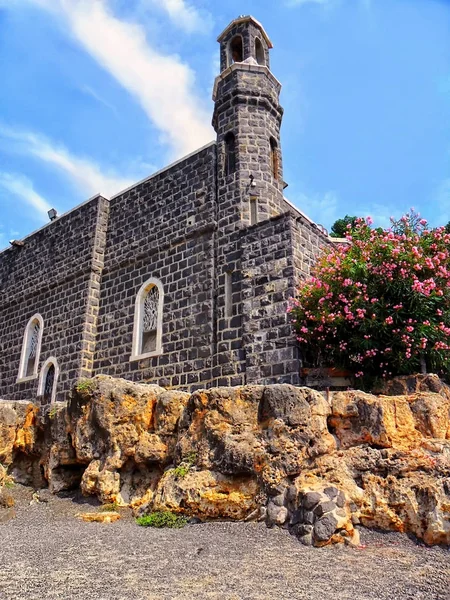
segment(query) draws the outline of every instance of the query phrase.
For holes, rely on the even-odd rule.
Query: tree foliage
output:
[[[352,216],[346,215],[344,218],[336,220],[331,229],[330,237],[343,238],[345,237],[347,233],[355,227],[357,222],[357,216]]]
[[[371,220],[358,219],[354,228],[347,236],[349,244],[339,244],[327,250],[319,261],[315,274],[301,289],[289,308],[304,355],[311,366],[335,366],[350,370],[355,377],[367,384],[377,378],[413,373],[425,369],[448,377],[450,365],[450,235],[443,227],[431,231],[424,220],[412,212],[392,223],[391,229],[371,229]]]

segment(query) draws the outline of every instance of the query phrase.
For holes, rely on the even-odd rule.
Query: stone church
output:
[[[300,356],[286,312],[287,304],[302,279],[309,274],[321,248],[330,243],[327,234],[285,199],[280,134],[283,110],[279,102],[281,85],[269,68],[272,44],[262,25],[249,15],[234,20],[220,35],[220,71],[213,88],[213,125],[217,135],[213,142],[111,198],[96,195],[0,253],[0,399],[39,399],[43,403],[66,399],[70,389],[79,379],[104,374],[186,390],[239,384],[300,383]]]

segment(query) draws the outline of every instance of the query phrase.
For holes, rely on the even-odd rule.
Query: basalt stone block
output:
[[[303,521],[305,524],[309,524],[311,525],[315,523],[316,517],[313,511],[304,511],[303,520]]]
[[[321,501],[322,497],[320,493],[314,492],[308,492],[304,497],[302,503],[303,508],[307,510],[311,510]]]
[[[314,525],[314,539],[319,542],[324,542],[330,539],[334,533],[336,529],[338,522],[332,515],[326,515],[317,521]]]
[[[340,491],[336,499],[336,504],[339,508],[343,508],[345,505],[346,497],[345,499],[345,494],[341,491]]]
[[[290,523],[293,526],[300,524],[298,523],[303,523],[304,519],[304,510],[301,508],[295,510],[292,514],[291,518]]]
[[[296,528],[296,532],[297,536],[301,537],[305,535],[309,535],[312,534],[313,530],[313,526],[308,524],[298,524]]]
[[[327,501],[329,502],[323,502],[317,505],[313,511],[316,516],[320,518],[321,517],[325,514],[332,511],[336,508],[336,504],[332,501]]]
[[[267,516],[268,524],[271,525],[275,524],[278,525],[282,525],[286,522],[288,515],[288,510],[283,506],[279,507],[271,502],[269,502],[267,509]]]
[[[331,486],[324,489],[324,493],[332,500],[337,497],[339,492],[338,488],[334,487],[335,486]]]

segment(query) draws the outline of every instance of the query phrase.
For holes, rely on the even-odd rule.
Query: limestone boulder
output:
[[[192,470],[182,476],[178,475],[175,469],[171,469],[166,472],[159,482],[151,504],[151,511],[168,511],[185,514],[203,519],[219,519],[242,520],[255,511],[259,506],[260,486],[255,476],[245,475],[233,476],[207,470],[198,471]],[[149,508],[143,506],[139,514],[143,514]]]
[[[8,466],[12,464],[17,453],[32,454],[37,450],[37,423],[38,407],[28,402],[12,402],[0,401],[0,462]]]
[[[128,381],[105,376],[99,376],[77,386],[68,408],[68,429],[78,463],[86,465],[81,481],[82,493],[95,495],[103,502],[115,502],[120,505],[137,505],[148,500],[164,467],[172,462],[178,434],[178,422],[189,397],[188,393],[167,391],[159,386],[133,383]]]
[[[353,523],[360,523],[365,526],[414,534],[428,544],[450,544],[450,442],[435,442],[430,445],[430,450],[423,448],[407,451],[392,449],[383,449],[360,446],[318,457],[310,467],[295,480],[295,488],[299,494],[306,489],[324,489],[329,485],[339,488],[345,494],[347,506],[350,509]]]
[[[416,423],[407,396],[376,396],[358,391],[333,393],[332,404],[332,413],[328,422],[331,430],[339,441],[341,448],[350,448],[354,446],[365,444],[383,448],[393,448],[409,449],[421,446],[422,434],[416,428]]]
[[[275,488],[288,476],[293,476],[301,471],[306,460],[328,452],[337,446],[327,427],[327,418],[330,412],[330,407],[321,394],[308,388],[298,388],[288,385],[252,386],[203,390],[193,393],[189,400],[181,422],[176,454],[178,461],[188,454],[195,454],[198,468],[215,471],[230,475],[251,475],[259,477],[268,488]]]
[[[320,546],[336,543],[358,544],[358,524],[414,534],[428,544],[450,544],[450,389],[434,376],[416,376],[387,383],[381,395],[353,391],[333,393],[329,402],[317,391],[285,385],[203,389],[192,394],[101,376],[78,384],[69,403],[40,408],[27,402],[0,402],[0,464],[0,479],[7,471],[16,481],[39,489],[48,484],[51,493],[80,487],[84,494],[96,496],[101,502],[129,506],[139,515],[164,509],[204,519],[255,519],[265,515],[267,525],[284,527],[305,543]]]

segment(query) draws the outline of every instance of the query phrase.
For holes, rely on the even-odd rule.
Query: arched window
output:
[[[36,378],[38,373],[38,366],[43,330],[43,320],[40,314],[36,314],[31,317],[28,323],[25,330],[23,341],[17,381]]]
[[[236,143],[235,136],[232,132],[228,132],[225,137],[225,174],[229,175],[235,172],[236,168]]]
[[[271,138],[270,141],[271,166],[272,174],[274,179],[278,181],[279,175],[279,168],[278,149],[276,140],[273,138]]]
[[[243,61],[243,41],[241,35],[237,35],[230,40],[229,49],[229,65]]]
[[[255,53],[256,59],[258,64],[261,65],[265,66],[265,54],[263,46],[261,41],[258,37],[255,40]]]
[[[38,390],[38,394],[42,399],[42,404],[45,405],[55,402],[56,396],[57,383],[59,375],[59,368],[57,360],[55,357],[50,357],[45,362],[41,370]]]
[[[134,323],[132,356],[129,360],[134,360],[157,355],[162,354],[162,332],[163,300],[163,288],[161,283],[158,279],[150,278],[140,289],[136,298]]]

